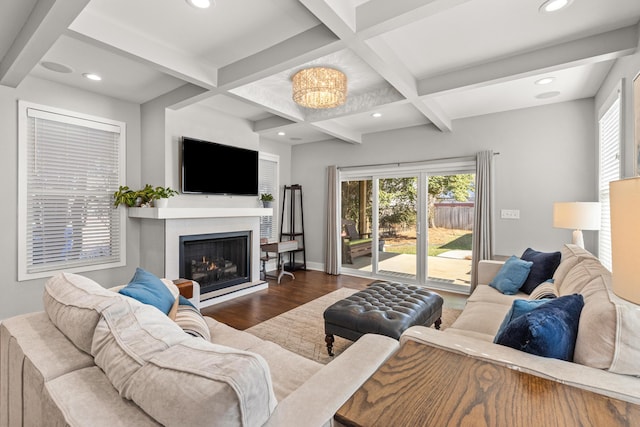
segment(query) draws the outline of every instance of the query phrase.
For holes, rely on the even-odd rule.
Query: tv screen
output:
[[[258,196],[258,151],[231,146],[187,137],[182,137],[182,162],[181,189],[183,193],[214,194]]]

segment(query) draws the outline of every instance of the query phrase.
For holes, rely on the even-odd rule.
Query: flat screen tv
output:
[[[181,147],[182,170],[181,177],[181,189],[183,193],[258,196],[258,151],[221,144],[187,137],[183,137]]]

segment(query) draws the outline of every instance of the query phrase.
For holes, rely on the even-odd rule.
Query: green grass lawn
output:
[[[467,233],[459,236],[451,236],[450,240],[428,245],[428,256],[435,256],[451,250],[471,250],[472,246],[472,232]],[[415,242],[411,244],[403,245],[395,245],[384,248],[388,252],[416,255],[416,247]]]

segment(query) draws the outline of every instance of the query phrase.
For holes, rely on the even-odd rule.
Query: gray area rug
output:
[[[357,292],[357,290],[348,288],[341,288],[335,291],[252,327],[245,331],[264,339],[276,343],[287,349],[310,359],[325,364],[332,360],[332,357],[328,356],[325,341],[323,311],[332,304]],[[461,311],[453,309],[443,308],[442,323],[441,329],[445,329],[457,318]],[[336,356],[342,352],[351,345],[351,341],[336,336],[333,350]]]

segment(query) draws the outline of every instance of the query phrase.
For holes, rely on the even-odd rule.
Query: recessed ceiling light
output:
[[[536,81],[535,82],[536,85],[546,85],[552,83],[555,79],[555,77],[545,77],[547,78],[542,78]]]
[[[374,113],[372,113],[371,116],[375,118],[377,118],[382,117],[382,113],[376,112]]]
[[[570,5],[573,0],[547,0],[540,6],[539,10],[540,12],[549,13],[555,12],[560,10]]]
[[[545,99],[554,97],[559,95],[561,93],[557,91],[549,91],[551,92],[546,92],[536,95],[536,98],[539,99]]]
[[[293,141],[300,141],[303,139],[299,137],[291,137],[290,140]]]
[[[188,4],[194,7],[202,9],[205,9],[210,7],[212,2],[209,0],[186,0]]]
[[[60,73],[72,73],[73,69],[70,67],[59,63],[47,61],[44,61],[40,63],[40,65],[48,70]]]
[[[102,77],[94,73],[85,73],[81,76],[84,77],[86,79],[92,80],[98,82],[103,79],[102,78]]]
[[[276,134],[280,136],[285,136],[286,134],[285,132],[281,131]]]
[[[99,74],[91,73],[84,73],[83,76],[84,77],[90,80],[94,81],[98,81],[102,80],[101,76],[97,75]]]

